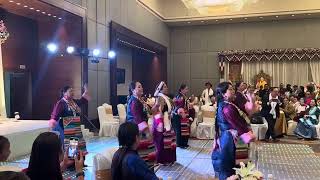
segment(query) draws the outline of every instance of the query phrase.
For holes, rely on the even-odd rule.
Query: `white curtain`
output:
[[[318,59],[314,60],[310,60],[310,66],[313,83],[314,81],[317,85],[318,84],[320,83],[320,60]]]
[[[242,61],[242,65],[241,72],[244,82],[250,83],[255,85],[254,76],[258,74],[261,70],[265,73],[271,76],[271,86],[279,86],[280,83],[289,84],[300,85],[304,85],[310,81],[310,67],[308,61],[297,61],[299,60],[286,61],[272,60],[268,61]],[[318,65],[318,66],[320,70],[320,65]]]
[[[6,112],[5,99],[4,82],[4,76],[3,78],[4,73],[3,70],[2,57],[2,53],[1,42],[0,45],[0,117],[2,117],[6,118],[7,116]]]
[[[224,66],[224,78],[222,78],[221,77],[220,82],[228,81],[229,79],[229,64],[226,60],[224,63],[225,63]]]

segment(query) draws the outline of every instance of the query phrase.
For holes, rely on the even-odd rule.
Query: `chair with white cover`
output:
[[[320,139],[320,123],[319,123],[316,125],[315,126],[317,134],[317,139]],[[320,121],[320,115],[318,118],[318,122],[320,122],[319,119]]]
[[[111,180],[111,169],[112,159],[114,154],[118,149],[118,147],[113,147],[105,150],[101,153],[96,154],[93,158],[93,169],[95,173],[95,177],[91,178],[93,179],[100,180]]]
[[[120,124],[119,121],[119,119],[115,119],[113,116],[112,111],[112,106],[107,104],[102,104],[104,105],[97,107],[100,124],[100,127],[99,136],[108,136],[115,137],[117,134],[118,129]]]
[[[200,109],[201,108],[197,105],[194,105],[193,107],[195,110],[195,118],[191,125],[190,130],[190,137],[196,137],[197,131],[197,126],[199,118],[199,115],[202,113],[199,113]]]
[[[118,104],[117,107],[119,118],[120,124],[124,123],[126,120],[126,108],[124,104]]]
[[[214,106],[202,105],[201,108],[202,122],[199,123],[197,129],[197,138],[200,139],[213,139],[215,134],[215,121],[216,109]]]
[[[254,135],[256,136],[257,140],[260,140],[265,138],[265,135],[268,129],[268,124],[265,118],[263,116],[263,124],[251,124],[251,127]]]

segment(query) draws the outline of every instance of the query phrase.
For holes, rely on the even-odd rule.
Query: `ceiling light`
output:
[[[48,51],[52,53],[56,52],[58,48],[56,44],[54,43],[49,43],[47,46]]]
[[[204,21],[201,21],[201,23],[204,23]]]
[[[233,19],[230,19],[231,22]]]
[[[115,58],[116,54],[113,50],[110,50],[108,53],[108,58],[112,59]]]
[[[42,14],[46,14],[47,13],[43,11]]]
[[[72,54],[75,50],[76,49],[72,46],[68,46],[66,50],[67,50],[67,53]]]
[[[53,17],[56,18],[55,14]]]
[[[275,16],[277,18],[280,16]]]
[[[263,19],[263,17],[258,17],[261,19]]]
[[[291,16],[294,17],[296,15],[292,14]]]
[[[246,20],[249,18],[244,18]]]
[[[187,22],[189,24],[192,22]]]
[[[61,20],[63,18],[59,17],[58,19]]]
[[[51,16],[51,14],[48,14],[48,16]]]
[[[32,7],[28,8],[31,10],[34,10],[34,8]]]
[[[26,8],[29,6],[25,5],[23,6]]]
[[[17,5],[21,5],[21,3],[16,3]]]
[[[307,14],[309,16],[312,14]]]
[[[217,22],[220,20],[217,20],[219,19],[215,20]]]
[[[98,56],[100,55],[100,50],[98,49],[94,49],[93,52],[93,56],[97,57]]]
[[[9,2],[13,3],[15,1],[10,0]]]
[[[38,9],[35,11],[40,12],[40,10]]]

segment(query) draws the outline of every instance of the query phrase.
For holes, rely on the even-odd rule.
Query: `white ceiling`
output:
[[[320,17],[320,0],[137,0],[141,5],[153,13],[169,25],[185,25],[223,23],[228,23],[248,21],[261,21],[281,19],[286,19],[309,18]]]

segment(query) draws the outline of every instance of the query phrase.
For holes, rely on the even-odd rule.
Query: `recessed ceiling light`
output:
[[[189,24],[192,22],[187,22]]]
[[[296,15],[292,14],[291,16],[294,17]]]
[[[43,11],[42,14],[46,14],[47,13]]]
[[[307,14],[309,16],[312,14]]]
[[[53,17],[56,18],[55,14]]]
[[[217,22],[220,20],[217,20],[219,19],[215,20]]]
[[[204,21],[201,21],[201,23],[204,23]]]
[[[59,17],[58,19],[61,20],[63,18]]]
[[[28,8],[31,10],[34,10],[34,8],[32,7]]]
[[[231,22],[233,19],[230,19]]]
[[[38,9],[35,11],[40,12],[40,10]]]
[[[275,16],[277,18],[280,16]]]
[[[21,5],[21,3],[16,3],[17,5]]]
[[[48,14],[48,16],[51,16],[51,14]]]
[[[9,2],[13,3],[15,1],[10,0]]]
[[[263,17],[258,17],[261,19],[263,19]]]
[[[244,18],[246,20],[249,18]]]
[[[26,8],[29,6],[25,5],[23,6]]]

